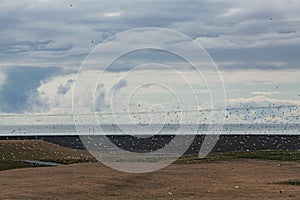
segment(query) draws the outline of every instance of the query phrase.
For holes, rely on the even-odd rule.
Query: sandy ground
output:
[[[299,178],[300,174],[300,163],[290,162],[285,162],[278,166],[278,162],[266,161],[246,160],[244,161],[228,161],[213,163],[194,164],[182,165],[171,165],[164,169],[155,172],[144,174],[132,174],[119,172],[109,168],[99,163],[84,163],[58,167],[33,168],[9,170],[0,172],[0,199],[227,199],[300,199],[300,186],[282,185],[273,183],[279,181],[285,181],[291,179]]]

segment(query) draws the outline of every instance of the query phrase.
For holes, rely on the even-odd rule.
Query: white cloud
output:
[[[258,105],[263,106],[274,105],[272,104],[279,105],[300,105],[300,99],[299,101],[295,100],[283,99],[275,99],[264,96],[252,96],[254,97],[246,98],[237,98],[227,99],[228,105],[235,107],[240,106],[256,106]]]
[[[259,95],[264,96],[272,96],[278,94],[282,94],[282,92],[275,91],[263,92],[259,91],[255,91],[251,93],[254,95],[256,95],[261,96]]]
[[[0,88],[1,86],[4,82],[5,81],[5,77],[4,73],[0,70]]]
[[[244,9],[238,8],[231,8],[224,14],[222,15],[225,17],[232,17],[238,15],[244,11]]]
[[[42,112],[57,113],[70,113],[71,115],[72,101],[72,90],[73,84],[70,84],[70,89],[64,91],[64,93],[58,92],[59,88],[63,85],[68,85],[69,80],[73,80],[76,78],[76,74],[71,74],[67,75],[59,76],[53,77],[53,78],[42,83],[40,87],[37,89],[40,95],[33,97],[38,99],[41,104],[42,105],[36,104],[38,105],[32,105],[35,111],[38,111],[45,108],[47,109]],[[33,103],[37,101],[31,101]]]
[[[110,13],[104,13],[104,16],[107,17],[118,17],[122,14],[119,12],[112,12]]]
[[[246,123],[279,124],[285,123],[294,124],[298,124],[299,122],[300,109],[299,108],[300,104],[300,100],[278,99],[270,98],[262,95],[260,96],[255,96],[248,98],[232,98],[227,100],[227,104],[229,108],[235,108],[228,111],[227,116],[226,123]],[[292,107],[285,107],[290,106]]]
[[[137,98],[145,103],[150,105],[157,100],[161,98],[170,98],[165,95],[169,92],[162,87],[154,87],[156,90],[147,90],[142,88],[150,88],[149,83],[155,83],[165,85],[174,91],[175,94],[181,96],[182,100],[187,104],[193,105],[192,99],[189,95],[194,94],[190,87],[194,89],[195,94],[199,99],[202,105],[208,105],[210,100],[209,94],[204,81],[195,71],[184,71],[152,70],[139,70],[137,71],[116,73],[114,72],[105,72],[102,77],[100,84],[102,84],[100,93],[96,95],[97,100],[104,102],[98,104],[103,106],[97,110],[106,110],[111,103],[113,89],[117,90],[121,89],[116,97],[120,99],[120,109],[127,107],[129,102],[128,95],[133,95],[132,91],[139,90]],[[39,95],[39,101],[50,108],[49,112],[71,112],[72,102],[73,82],[76,78],[76,74],[70,74],[66,75],[59,75],[42,83],[38,89]],[[253,85],[254,88],[259,87],[260,84],[289,84],[297,84],[299,81],[298,71],[272,73],[253,70],[255,71],[222,72],[222,76],[225,86],[231,84],[237,84],[242,86],[236,87],[236,91],[243,90],[243,85]],[[300,104],[300,101],[286,99],[285,100],[270,98],[266,96],[279,95],[283,92],[281,89],[277,91],[257,91],[253,90],[251,94],[256,96],[249,98],[228,98],[228,104],[232,106],[241,105],[247,105],[257,104],[261,105],[278,104]],[[79,101],[88,102],[82,110],[82,112],[92,112],[94,108],[91,104],[94,94],[94,89],[98,78],[101,74],[101,71],[82,71],[81,80],[76,82],[77,87],[81,88],[85,93],[77,97]],[[216,73],[208,71],[200,71],[204,76],[205,80],[209,85],[210,89],[214,90],[214,84],[220,84],[220,80],[216,79]],[[276,89],[274,85],[272,85],[272,89]],[[212,91],[218,93],[222,91]],[[232,92],[229,89],[228,93]],[[169,104],[166,102],[166,106]]]
[[[128,81],[124,79],[120,79],[116,84],[115,83],[111,89],[112,92],[117,92],[121,89],[127,87],[128,83]]]
[[[76,93],[73,100],[75,104],[82,107],[76,107],[75,112],[86,113],[92,113],[95,111],[104,113],[109,112],[119,112],[123,113],[141,111],[149,111],[154,109],[174,110],[183,109],[190,110],[204,108],[210,104],[210,97],[204,82],[200,81],[199,75],[187,71],[180,74],[174,73],[167,71],[160,71],[151,70],[147,71],[138,71],[127,74],[126,72],[120,73],[106,72],[100,81],[95,91],[97,80],[102,71],[84,71],[81,75],[82,78],[75,83],[77,87],[82,93]],[[39,94],[31,98],[33,112],[72,114],[72,101],[73,89],[69,81],[76,79],[76,74],[69,74],[67,75],[59,75],[43,82],[37,90]],[[132,122],[133,118],[129,118],[125,115],[116,117],[124,123]],[[111,116],[104,116],[100,119],[104,122],[110,123],[115,120]],[[157,118],[153,119],[153,123],[158,123],[161,116],[157,116]],[[190,114],[187,120],[194,120],[196,116]],[[118,87],[118,92],[113,94],[111,89]],[[174,122],[175,116],[169,115],[169,120]],[[142,119],[146,119],[149,115],[143,115]],[[197,97],[200,105],[195,104]],[[70,85],[71,88],[65,87]],[[119,80],[127,80],[124,82]],[[193,87],[194,91],[190,88]]]
[[[288,83],[296,85],[300,83],[299,77],[300,73],[300,70],[293,70],[271,71],[251,70],[238,70],[234,71],[222,71],[222,76],[226,84],[235,83],[237,83],[245,85],[268,84],[286,84]]]
[[[248,95],[252,93],[255,97],[248,98],[242,94],[238,94],[240,98],[229,98],[229,105],[271,104],[269,103],[283,104],[299,103],[298,101],[290,99],[291,93],[287,94],[286,100],[274,99],[269,97],[280,92],[262,92],[261,85],[273,84],[271,91],[279,84],[299,85],[299,60],[300,30],[299,25],[300,17],[299,13],[300,1],[294,0],[284,1],[280,0],[268,1],[223,1],[219,0],[209,1],[99,1],[95,2],[74,0],[70,2],[39,0],[25,0],[20,2],[8,1],[1,2],[0,13],[0,54],[1,66],[9,67],[14,66],[32,66],[39,67],[56,66],[68,69],[78,69],[82,61],[91,50],[99,43],[118,32],[131,28],[156,26],[175,29],[193,37],[206,48],[212,49],[211,54],[220,66],[225,85],[237,84],[236,90],[241,91],[245,88],[253,87]],[[72,86],[68,84],[68,80],[75,79],[76,74],[69,74],[57,76],[43,83],[38,89],[39,94],[37,102],[33,98],[31,103],[42,102],[47,112],[62,113],[71,113],[72,95]],[[165,71],[153,71],[150,76],[141,71],[131,75],[127,80],[126,91],[132,91],[142,78],[156,82],[163,80],[165,84],[172,86],[181,94],[188,93],[186,85],[182,85],[177,76],[166,69]],[[100,89],[97,97],[99,110],[107,109],[111,101],[111,88],[116,84],[127,65],[121,65],[114,70],[121,73],[110,73]],[[172,60],[162,62],[170,65],[175,69],[182,69],[181,73],[198,89],[197,93],[202,102],[207,101],[203,81],[180,63]],[[165,90],[141,90],[140,96],[138,100],[142,100],[146,107],[157,100],[166,99]],[[94,94],[89,89],[94,87],[95,83],[90,81],[90,77],[94,77],[97,73],[89,71],[84,76],[86,92],[80,96],[82,101],[90,102]],[[204,71],[205,77],[211,83],[218,82],[213,71]],[[124,46],[130,45],[138,35],[136,34],[124,42]],[[88,102],[82,110],[88,112],[94,109]],[[170,37],[163,38],[153,36],[146,39],[157,41]],[[107,51],[115,52],[113,46],[108,44]],[[5,77],[0,71],[0,87]],[[182,98],[192,106],[191,100],[186,96]],[[34,111],[41,111],[41,105],[35,105]],[[121,89],[118,95],[122,99],[125,95]],[[151,92],[161,94],[156,100]],[[48,44],[43,45],[43,41],[53,41]],[[172,105],[167,100],[164,106]],[[104,67],[97,64],[97,69]],[[125,47],[116,45],[119,49]],[[205,62],[200,64],[205,67]],[[248,70],[253,68],[257,70]],[[129,102],[120,102],[125,104]]]

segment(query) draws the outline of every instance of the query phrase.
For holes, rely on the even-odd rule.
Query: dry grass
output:
[[[22,162],[22,160],[34,160],[45,161],[68,164],[83,162],[95,162],[97,161],[88,151],[71,149],[43,141],[39,140],[0,140],[0,170],[4,170],[9,169],[25,167],[34,167],[34,165]],[[175,164],[198,164],[210,162],[229,161],[245,159],[267,160],[284,161],[291,161],[300,162],[300,151],[252,151],[248,152],[240,152],[218,153],[212,153],[203,159],[198,159],[197,155],[185,155],[175,162]],[[152,158],[137,160],[137,158],[133,158],[132,162],[142,162],[146,161],[155,163],[156,159]],[[121,163],[125,160],[119,159]]]
[[[119,172],[109,168],[99,163],[86,151],[66,148],[39,140],[30,141],[0,141],[0,195],[0,199],[222,199],[299,199],[300,195],[299,183],[300,167],[300,152],[278,151],[237,152],[210,154],[206,159],[199,159],[195,156],[183,156],[175,163],[162,170],[145,174],[131,174]],[[21,162],[23,160],[33,160],[48,161],[68,164],[77,163],[66,166],[20,169],[1,171],[5,169],[32,167],[32,165]]]
[[[10,169],[14,168],[25,167],[29,167],[34,166],[20,161],[25,160],[34,160],[55,162],[64,164],[68,164],[81,162],[85,162],[96,161],[87,151],[83,150],[77,150],[63,147],[54,144],[39,140],[4,140],[0,142],[0,170]]]
[[[300,195],[300,191],[299,186],[295,185],[279,184],[269,184],[272,183],[293,180],[300,172],[300,163],[296,162],[284,162],[278,168],[278,162],[272,161],[248,160],[241,161],[225,161],[197,164],[189,164],[171,165],[164,169],[155,172],[144,174],[131,174],[119,172],[109,168],[99,163],[81,163],[57,167],[51,167],[20,169],[9,170],[0,172],[0,199],[112,199],[194,199],[217,200],[240,199],[244,200],[253,199],[268,199],[272,200],[285,199],[299,199]]]
[[[300,179],[296,179],[294,180],[290,180],[286,181],[278,182],[278,184],[282,184],[291,185],[300,186]]]
[[[208,162],[229,161],[248,159],[262,160],[279,161],[284,162],[289,161],[300,162],[300,151],[250,151],[248,152],[239,152],[217,153],[212,153],[210,154],[206,157],[202,159],[199,159],[196,155],[184,156],[179,159],[174,163],[178,164],[195,164]]]

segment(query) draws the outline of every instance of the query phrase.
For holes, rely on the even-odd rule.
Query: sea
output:
[[[143,124],[137,125],[125,124],[117,125],[113,124],[95,125],[83,125],[77,126],[69,124],[37,124],[31,125],[25,124],[27,125],[0,125],[0,136],[57,136],[100,135],[121,135],[119,136],[128,135],[207,135],[211,134],[220,135],[300,135],[300,124],[226,124],[222,125],[218,124],[201,124],[197,125],[191,124],[169,124],[165,125],[157,124],[151,125]]]

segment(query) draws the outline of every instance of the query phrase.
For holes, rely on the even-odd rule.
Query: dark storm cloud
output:
[[[59,63],[58,66],[69,66],[74,67],[78,66],[85,57],[76,57],[76,55],[87,55],[94,46],[105,39],[117,33],[131,28],[155,26],[170,28],[174,25],[187,22],[193,22],[197,25],[199,20],[208,20],[213,18],[214,14],[221,11],[225,3],[205,1],[200,2],[190,1],[120,1],[116,2],[110,1],[87,2],[77,1],[72,2],[72,8],[68,3],[64,3],[60,1],[42,1],[28,0],[17,4],[10,2],[5,2],[1,5],[0,12],[0,41],[2,44],[0,50],[0,57],[2,62],[11,63],[18,61],[24,61],[27,65],[44,66],[48,63],[53,64],[55,58]],[[9,21],[13,22],[11,28],[1,25],[8,24]],[[27,55],[25,58],[23,54],[30,54],[29,56],[34,59],[34,64]],[[51,45],[42,43],[48,40]],[[13,58],[9,60],[8,55]],[[63,55],[64,59],[60,59]]]
[[[259,68],[259,66],[247,61],[257,59],[258,63],[281,60],[279,61],[288,63],[285,67],[295,68],[295,64],[298,59],[299,48],[293,47],[283,55],[276,53],[272,54],[273,51],[281,51],[298,43],[299,33],[298,23],[299,13],[296,8],[299,4],[295,1],[290,1],[286,4],[275,0],[271,5],[261,1],[241,2],[232,0],[226,1],[120,1],[116,2],[108,1],[99,1],[95,2],[74,0],[71,8],[69,2],[53,1],[24,1],[16,3],[7,1],[2,4],[0,10],[0,20],[1,24],[0,37],[1,44],[0,53],[1,62],[12,63],[16,60],[23,60],[27,65],[42,66],[59,62],[58,66],[78,66],[84,58],[95,45],[116,33],[132,28],[155,26],[174,29],[182,32],[194,38],[206,48],[212,52],[212,57],[218,61],[227,62],[233,61],[247,63],[240,68]],[[228,67],[235,70],[239,65],[233,65]],[[247,49],[250,43],[256,49]],[[30,58],[35,58],[32,64]],[[237,50],[229,48],[234,46]],[[112,71],[118,71],[117,67]],[[125,70],[120,67],[119,71]],[[263,68],[269,66],[260,66]]]
[[[84,58],[95,46],[114,34],[131,28],[155,26],[174,29],[182,32],[194,38],[212,53],[212,57],[219,62],[241,62],[240,69],[250,68],[264,69],[273,68],[269,65],[264,66],[252,64],[249,60],[258,59],[260,63],[279,62],[287,64],[278,69],[295,68],[298,61],[299,43],[299,1],[292,0],[287,2],[275,0],[270,3],[258,0],[242,2],[232,0],[224,1],[219,0],[205,1],[99,1],[83,1],[73,0],[71,8],[69,2],[25,0],[16,4],[9,0],[2,3],[0,9],[0,59],[5,63],[9,63],[14,67],[17,60],[31,66],[51,66],[78,67]],[[237,69],[239,65],[233,65],[225,69]],[[122,71],[125,67],[115,68],[111,71]],[[291,45],[292,50],[287,49]],[[248,53],[253,55],[244,55]]]
[[[16,112],[23,112],[31,109],[31,103],[38,104],[38,102],[28,102],[32,96],[40,95],[37,89],[41,84],[43,80],[58,72],[59,68],[53,67],[44,68],[28,67],[9,67],[5,72],[5,80],[0,89],[0,108],[1,112],[7,112],[5,113]]]

